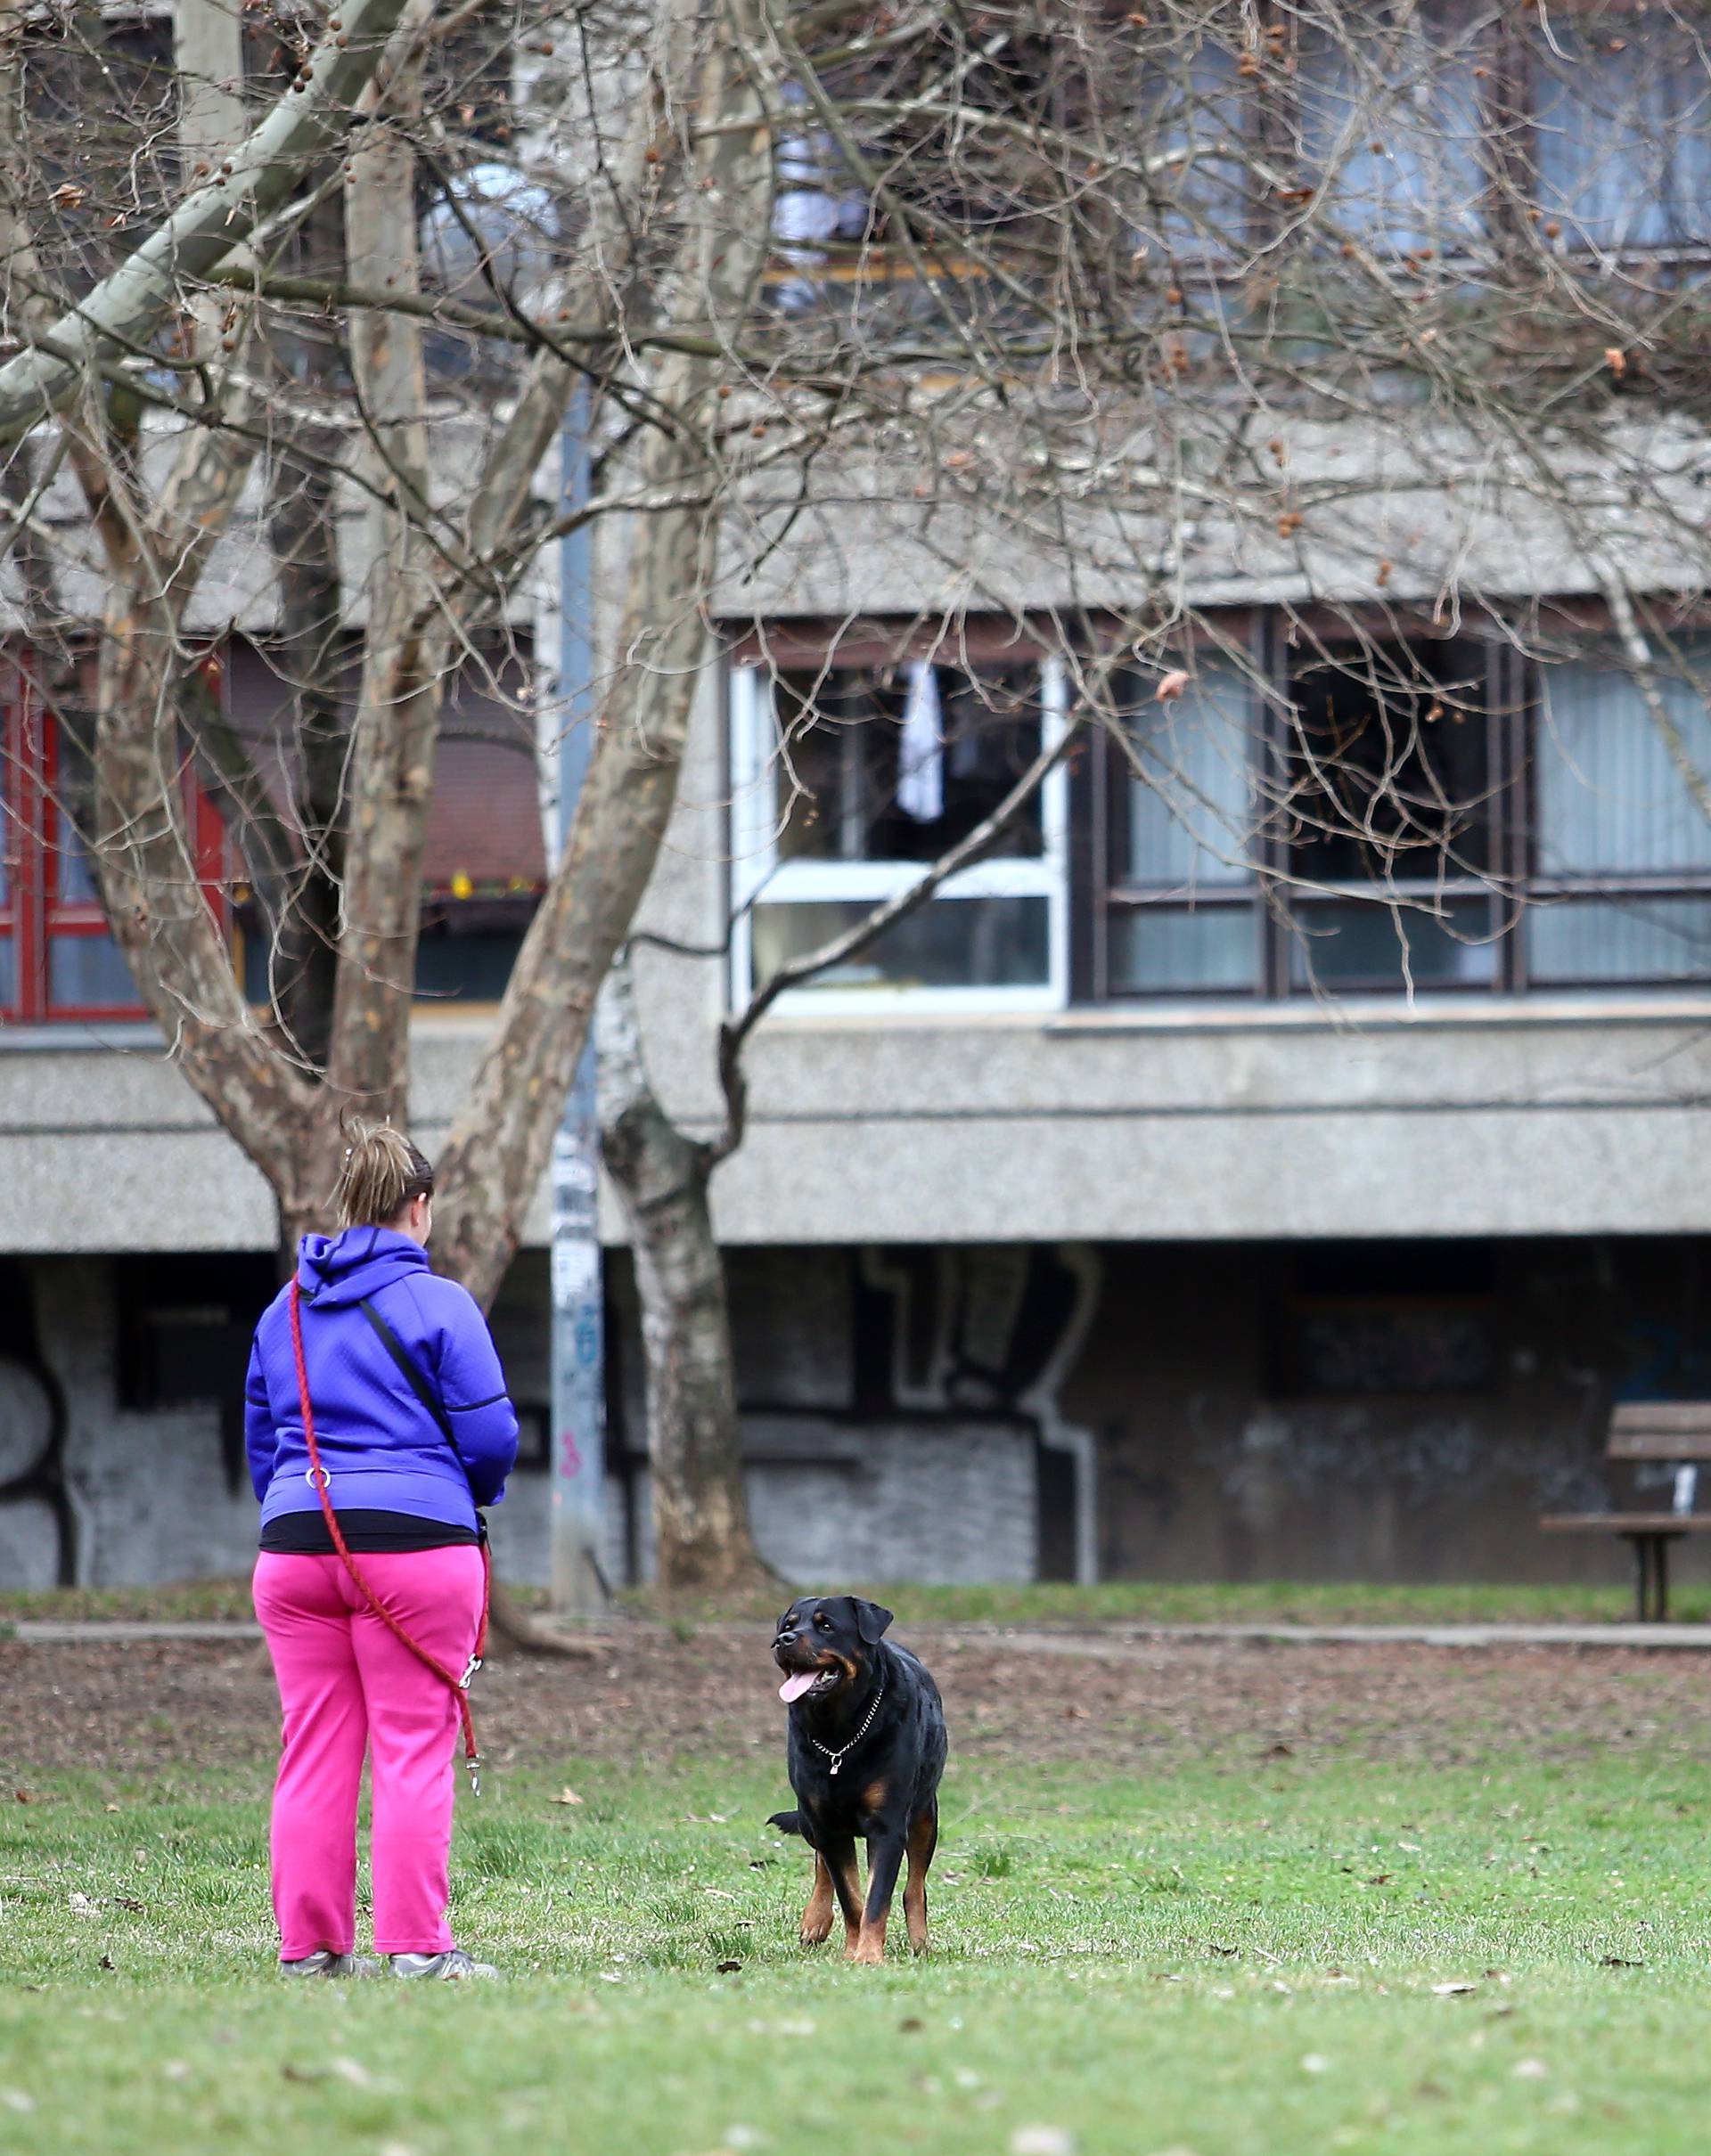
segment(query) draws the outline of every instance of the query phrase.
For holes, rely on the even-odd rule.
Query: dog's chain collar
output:
[[[864,1738],[872,1726],[885,1695],[883,1683],[861,1727],[844,1746],[834,1751],[809,1735],[809,1743],[831,1762],[829,1772],[833,1776],[837,1776],[843,1760]]]

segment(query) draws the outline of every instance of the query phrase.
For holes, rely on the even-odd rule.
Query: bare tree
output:
[[[270,1182],[285,1245],[319,1213],[349,1107],[405,1108],[426,832],[446,708],[472,683],[534,729],[544,669],[523,633],[544,550],[573,527],[596,535],[603,624],[596,682],[598,742],[563,857],[553,868],[445,1156],[440,1261],[489,1298],[515,1247],[594,1002],[659,858],[700,681],[733,634],[771,619],[904,621],[951,640],[983,613],[1027,623],[1076,660],[1121,660],[1086,721],[1190,848],[1139,902],[1190,904],[1219,867],[1253,879],[1311,978],[1351,907],[1389,923],[1410,984],[1426,948],[1494,948],[1543,886],[1511,843],[1526,773],[1463,751],[1537,663],[1596,651],[1639,685],[1683,787],[1704,793],[1692,636],[1705,585],[1704,146],[1711,91],[1702,17],[1687,4],[1515,11],[1488,0],[1099,1],[482,0],[439,15],[422,0],[355,0],[326,20],[178,0],[172,52],[136,63],[100,9],[0,2],[0,445],[6,600],[64,733],[89,751],[86,789],[60,780],[125,962],[190,1082]],[[241,982],[192,808],[191,778],[221,815],[266,964],[266,994]],[[233,707],[217,673],[231,622],[258,619],[285,715],[263,729]],[[1205,747],[1228,681],[1266,711],[1264,754],[1230,785]],[[574,390],[583,390],[593,486],[585,504],[543,486]],[[683,1213],[680,1303],[710,1306],[702,1203]],[[711,1172],[699,1154],[665,1172],[675,1188]]]

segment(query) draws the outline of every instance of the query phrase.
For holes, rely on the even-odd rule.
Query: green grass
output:
[[[1703,2150],[1711,2063],[1703,2038],[1710,1878],[1704,1771],[1679,1757],[1592,1754],[1552,1766],[1519,1744],[1464,1767],[1428,1770],[1333,1758],[1182,1766],[1127,1779],[1044,1767],[959,1766],[947,1782],[932,1959],[861,1972],[792,1943],[806,1861],[759,1824],[782,1794],[773,1763],[710,1758],[668,1773],[567,1768],[584,1802],[553,1804],[564,1780],[509,1779],[462,1813],[455,1861],[459,1935],[503,1964],[496,1987],[284,1986],[271,1972],[262,1792],[204,1786],[174,1769],[150,1782],[39,1781],[0,1817],[0,2145],[18,2156],[328,2147],[380,2156],[536,2156],[545,2149],[688,2156],[718,2151],[1003,2156],[1019,2128],[1059,2128],[1085,2156],[1303,2156],[1332,2150],[1583,2156],[1628,2146],[1655,2156]]]
[[[1265,1581],[1243,1583],[1110,1581],[1088,1588],[1064,1582],[1018,1587],[899,1587],[872,1590],[910,1624],[992,1622],[1014,1626],[1094,1623],[1297,1623],[1311,1625],[1521,1622],[1531,1624],[1625,1621],[1633,1613],[1631,1586],[1475,1583],[1379,1585],[1363,1583]],[[1684,1586],[1672,1596],[1672,1618],[1683,1622],[1711,1620],[1711,1587]]]
[[[868,1590],[894,1608],[904,1625],[995,1623],[1015,1626],[1099,1623],[1278,1623],[1617,1622],[1630,1618],[1633,1601],[1630,1586],[1474,1583],[1404,1585],[1272,1581],[1241,1583],[1110,1581],[1088,1589],[1068,1583],[977,1587],[878,1586]],[[0,1591],[0,1619],[176,1621],[251,1620],[248,1580],[209,1580],[144,1588]],[[1672,1616],[1682,1621],[1711,1621],[1711,1587],[1685,1584],[1672,1595]],[[765,1617],[774,1613],[768,1603],[692,1612],[697,1617]],[[639,1616],[654,1613],[649,1597],[626,1596],[623,1607]],[[518,1600],[537,1608],[544,1597],[521,1589]]]

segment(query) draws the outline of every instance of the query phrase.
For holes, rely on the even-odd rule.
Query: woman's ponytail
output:
[[[334,1196],[338,1228],[392,1225],[408,1205],[418,1196],[432,1196],[435,1173],[430,1164],[404,1133],[389,1124],[371,1125],[357,1122],[348,1126],[348,1143]]]

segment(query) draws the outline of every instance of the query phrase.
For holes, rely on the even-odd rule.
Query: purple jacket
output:
[[[517,1454],[518,1425],[484,1315],[464,1287],[432,1274],[425,1250],[409,1238],[385,1229],[362,1227],[334,1237],[306,1236],[299,1247],[302,1336],[318,1446],[334,1507],[382,1509],[473,1528],[476,1506],[498,1503]],[[258,1321],[246,1384],[246,1441],[250,1471],[264,1523],[286,1512],[319,1509],[319,1496],[309,1481],[288,1307],[289,1289],[282,1289]],[[360,1306],[370,1299],[446,1411],[453,1445],[417,1396]]]

